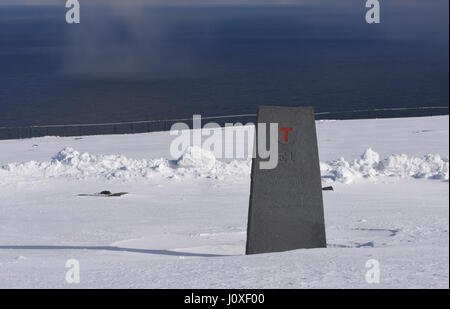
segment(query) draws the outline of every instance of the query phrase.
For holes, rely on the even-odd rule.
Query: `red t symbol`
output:
[[[292,128],[280,128],[280,131],[283,131],[284,135],[284,143],[287,143],[288,141],[288,132],[292,131]]]

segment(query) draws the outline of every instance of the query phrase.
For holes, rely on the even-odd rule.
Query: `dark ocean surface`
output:
[[[358,109],[449,105],[449,88],[448,1],[382,1],[381,25],[370,25],[365,22],[364,1],[349,0],[298,6],[234,7],[106,7],[82,5],[80,25],[65,24],[65,6],[0,6],[0,126],[14,126],[110,122],[191,117],[194,113],[209,116],[246,113],[255,113],[257,105],[313,105],[317,111],[336,111]]]

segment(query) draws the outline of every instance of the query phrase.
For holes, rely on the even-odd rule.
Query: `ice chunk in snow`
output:
[[[205,150],[200,147],[196,146],[191,146],[186,149],[185,153],[177,160],[178,166],[186,168],[198,168],[205,169],[209,170],[213,168],[216,162],[216,158],[212,152]]]
[[[443,159],[438,155],[427,155],[422,158],[411,158],[404,154],[399,155],[390,155],[383,163],[382,169],[385,175],[392,176],[398,176],[403,178],[407,177],[422,178],[432,178],[436,179],[449,180],[449,162],[448,158]]]

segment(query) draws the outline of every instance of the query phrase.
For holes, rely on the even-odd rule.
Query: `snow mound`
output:
[[[213,168],[216,163],[216,159],[213,153],[202,149],[203,148],[196,146],[187,148],[185,152],[177,161],[178,166],[188,168],[197,168],[209,170]]]
[[[251,160],[234,160],[227,163],[218,161],[213,153],[196,146],[188,147],[184,154],[179,159],[175,161],[174,170],[174,177],[183,176],[193,176],[203,178],[209,178],[220,179],[247,176],[250,174],[251,168]]]
[[[374,179],[384,176],[406,178],[410,177],[417,178],[449,180],[449,157],[443,159],[438,155],[434,155],[428,154],[421,158],[415,157],[410,157],[404,154],[394,154],[380,161],[380,155],[371,149],[367,149],[359,159],[348,162],[343,158],[333,161],[325,163],[321,163],[321,168],[322,178],[345,183],[351,183],[358,179],[365,178]]]
[[[67,147],[56,154],[50,161],[42,162],[11,163],[0,166],[0,181],[10,182],[11,178],[36,179],[44,178],[65,177],[80,179],[92,177],[126,181],[159,176],[177,179],[183,178],[246,179],[250,175],[252,160],[236,160],[229,162],[223,162],[216,159],[213,153],[197,147],[189,147],[179,159],[174,161],[162,158],[154,159],[131,159],[121,155],[97,155],[86,153],[81,153],[72,148]],[[379,154],[371,149],[367,149],[360,158],[352,161],[347,161],[343,158],[320,164],[322,178],[324,182],[334,181],[349,184],[358,179],[376,179],[380,177],[417,178],[449,180],[449,158],[442,158],[438,155],[428,154],[421,158],[408,156],[404,154],[395,154],[381,160]]]
[[[146,160],[131,159],[121,155],[95,155],[87,153],[81,153],[70,147],[67,147],[59,152],[49,161],[40,163],[33,161],[22,163],[13,163],[0,166],[0,176],[3,178],[10,176],[20,177],[33,179],[40,178],[68,177],[79,179],[83,179],[91,177],[104,178],[111,180],[119,179],[125,181],[140,178],[150,178],[158,175],[170,178],[177,178],[181,176],[188,176],[206,178],[215,178],[222,179],[229,175],[248,175],[251,167],[247,161],[233,161],[229,163],[218,162],[212,153],[198,148],[192,147],[188,148],[183,156],[176,161],[167,160],[163,158]]]

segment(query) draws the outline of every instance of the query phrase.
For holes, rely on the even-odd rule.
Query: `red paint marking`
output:
[[[287,143],[288,141],[288,132],[292,131],[292,128],[280,128],[280,132],[281,130],[284,134],[284,143]]]

